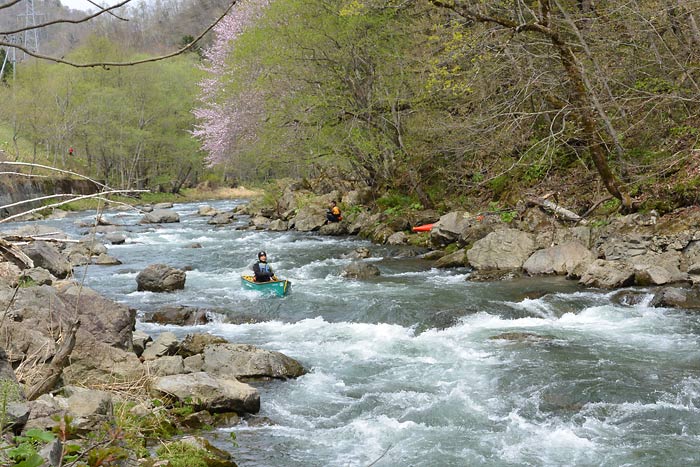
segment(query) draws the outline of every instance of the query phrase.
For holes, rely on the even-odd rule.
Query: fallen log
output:
[[[0,239],[0,255],[6,260],[13,263],[21,269],[33,268],[34,264],[31,258],[30,258],[15,245],[1,238]]]
[[[525,200],[528,204],[539,206],[548,211],[552,212],[556,215],[566,220],[579,223],[585,225],[587,221],[577,214],[553,202],[546,199],[530,195],[526,196]]]

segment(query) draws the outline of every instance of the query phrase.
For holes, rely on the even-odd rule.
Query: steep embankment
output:
[[[20,212],[41,205],[41,200],[15,206],[8,206],[22,201],[26,201],[49,195],[58,194],[88,194],[95,193],[97,189],[96,185],[92,182],[88,180],[61,178],[34,178],[30,179],[16,176],[8,176],[0,179],[0,218]]]

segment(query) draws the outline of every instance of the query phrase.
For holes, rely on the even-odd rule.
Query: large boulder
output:
[[[106,299],[85,288],[79,300],[71,284],[59,293],[54,287],[42,286],[19,289],[13,301],[13,290],[0,288],[0,307],[8,310],[4,326],[0,330],[0,336],[11,361],[18,362],[24,360],[29,364],[42,364],[52,359],[58,347],[56,337],[65,334],[75,319],[82,321],[76,335],[76,341],[70,360],[70,365],[63,370],[63,382],[83,383],[90,380],[130,380],[139,378],[142,373],[141,363],[131,349],[131,335],[135,319],[135,311]],[[24,384],[33,384],[34,373],[28,372]]]
[[[371,202],[373,198],[374,194],[373,190],[368,187],[361,187],[354,190],[348,191],[342,198],[342,203],[346,206],[365,205]]]
[[[347,223],[343,221],[339,222],[330,222],[327,224],[322,226],[319,231],[320,235],[337,236],[344,235],[348,233],[347,227]]]
[[[444,255],[437,259],[435,266],[437,268],[444,268],[463,267],[468,265],[467,250],[465,249],[461,249],[449,254]]]
[[[666,287],[656,293],[649,304],[649,306],[654,307],[679,308],[691,310],[700,310],[700,291],[697,287],[689,288]]]
[[[341,276],[349,278],[358,279],[367,279],[371,277],[379,276],[380,272],[378,268],[372,264],[361,261],[354,261],[345,267],[341,274]]]
[[[260,409],[260,395],[256,389],[235,379],[217,378],[203,372],[165,376],[154,379],[151,390],[157,395],[166,395],[174,398],[183,403],[193,404],[197,410],[207,410],[213,413],[231,412],[244,413],[257,413]]]
[[[68,261],[59,251],[55,246],[47,242],[37,241],[24,246],[22,250],[33,262],[35,267],[41,267],[49,271],[58,278],[66,278],[72,271],[72,266]]]
[[[293,228],[299,231],[315,231],[320,229],[326,222],[325,209],[319,206],[308,205],[302,208],[297,212],[297,214],[292,221],[293,225]]]
[[[140,223],[145,224],[168,223],[173,223],[180,222],[179,216],[177,212],[165,209],[154,209],[153,211],[146,213],[140,221]]]
[[[235,219],[235,214],[231,211],[226,211],[228,212],[216,213],[208,220],[208,224],[215,225],[223,225],[232,223]]]
[[[210,320],[208,310],[200,308],[180,305],[170,305],[160,308],[151,314],[146,316],[145,321],[160,324],[172,324],[180,326],[202,325],[207,324]]]
[[[663,253],[648,253],[627,259],[626,263],[635,270],[635,283],[642,286],[655,285],[662,285],[681,282],[689,282],[690,279],[687,273],[681,272],[680,268],[681,262],[681,253],[677,251],[670,251]]]
[[[595,259],[593,253],[584,246],[577,242],[569,242],[564,244],[536,251],[525,261],[523,268],[529,275],[553,274],[577,276],[579,277]]]
[[[434,245],[445,246],[458,240],[464,231],[468,229],[470,225],[469,218],[471,214],[465,211],[454,211],[443,215],[430,231],[430,235],[431,241]]]
[[[59,297],[80,315],[81,323],[81,330],[88,333],[100,342],[128,351],[132,351],[132,336],[136,321],[136,310],[102,296],[92,289],[71,284],[60,291]]]
[[[250,345],[249,344],[215,344],[207,346],[204,351],[204,371],[216,376],[227,377],[234,377],[238,379],[273,378],[282,379],[295,378],[305,373],[303,366],[297,361],[279,352],[265,350]]]
[[[213,207],[209,205],[202,205],[204,206],[199,206],[198,211],[198,215],[201,216],[213,216],[219,213],[219,211]]]
[[[186,275],[184,271],[162,264],[154,264],[149,266],[137,275],[136,279],[138,286],[137,291],[167,292],[185,288]]]
[[[134,352],[122,350],[90,338],[83,333],[79,332],[79,337],[76,341],[76,345],[71,355],[70,365],[63,370],[63,382],[70,384],[83,384],[87,381],[133,382],[144,377],[144,370],[143,366]]]
[[[505,229],[490,233],[482,239],[475,242],[473,246],[467,253],[469,264],[477,270],[509,270],[520,269],[535,249],[535,241],[532,234],[513,229]]]
[[[627,286],[634,284],[635,278],[635,272],[633,268],[624,262],[620,261],[610,261],[599,259],[592,263],[582,276],[579,282],[584,285],[594,287],[606,288],[608,289]]]

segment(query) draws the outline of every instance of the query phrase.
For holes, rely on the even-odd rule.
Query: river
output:
[[[482,283],[469,281],[468,269],[434,270],[428,262],[406,255],[401,248],[374,245],[353,237],[325,237],[306,233],[235,230],[248,222],[244,215],[233,225],[215,228],[196,214],[198,206],[208,204],[227,210],[244,200],[174,205],[182,223],[129,227],[127,244],[108,247],[123,265],[87,267],[85,284],[144,313],[169,303],[214,308],[231,317],[248,316],[261,322],[237,325],[220,322],[194,327],[160,326],[139,322],[136,327],[154,335],[169,329],[180,336],[193,332],[205,332],[284,353],[300,361],[310,372],[298,379],[257,385],[261,393],[261,415],[268,423],[249,423],[221,429],[209,434],[216,445],[231,452],[240,466],[562,466],[677,466],[700,465],[700,319],[686,311],[647,307],[649,297],[636,306],[617,305],[611,292],[581,289],[574,282],[551,278]],[[284,298],[267,298],[241,288],[240,278],[263,248],[277,273],[293,282],[291,294]],[[146,265],[158,262],[189,268],[185,290],[168,294],[137,292],[135,277]],[[351,260],[342,257],[360,247],[368,248],[382,275],[367,281],[346,280],[339,273]],[[91,220],[89,211],[50,223],[70,233],[77,234],[76,220]],[[107,217],[117,223],[135,224],[140,216],[132,213],[110,213]],[[233,445],[227,433],[236,432],[238,446]],[[493,338],[512,332],[511,339]],[[187,248],[195,241],[203,248]]]

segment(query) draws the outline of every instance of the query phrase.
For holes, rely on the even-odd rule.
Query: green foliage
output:
[[[160,459],[167,460],[170,467],[208,467],[207,460],[211,457],[207,451],[184,442],[174,442],[160,447],[155,451]]]
[[[36,285],[36,283],[32,278],[28,276],[23,275],[19,277],[18,282],[20,288],[27,288],[32,287]]]
[[[410,210],[421,210],[423,207],[415,196],[411,196],[396,192],[388,192],[378,199],[377,199],[376,203],[378,207],[385,211],[389,211],[394,212]]]
[[[488,208],[490,212],[497,213],[501,221],[505,223],[511,223],[517,216],[517,211],[509,209],[502,208],[499,203],[493,201],[489,203]]]
[[[634,88],[640,91],[657,94],[661,94],[662,93],[667,94],[673,92],[677,90],[677,86],[667,80],[660,78],[652,77],[647,78],[635,81]]]
[[[28,429],[24,436],[17,436],[14,438],[15,446],[7,450],[8,457],[14,461],[16,466],[27,467],[37,467],[44,464],[44,459],[37,453],[41,446],[56,439],[52,433],[37,429]]]
[[[522,177],[524,181],[530,184],[536,182],[543,180],[547,174],[549,170],[549,165],[539,162],[530,165],[525,171]]]
[[[619,200],[615,198],[611,198],[600,205],[600,211],[605,215],[609,215],[615,213],[619,211],[621,205]]]
[[[150,402],[155,407],[146,416],[136,415],[130,411],[135,406],[135,402],[120,402],[115,404],[114,411],[115,421],[124,434],[124,441],[128,447],[137,453],[141,456],[148,456],[148,451],[146,448],[146,443],[148,439],[167,439],[179,433],[178,429],[174,426],[166,409],[163,401],[159,399],[155,399]]]
[[[506,175],[502,175],[493,179],[489,182],[489,186],[493,193],[493,197],[497,199],[501,197],[505,193],[512,182],[512,178]]]
[[[113,186],[128,187],[161,186],[168,190],[183,176],[185,168],[192,167],[192,171],[201,171],[203,158],[197,142],[188,134],[194,122],[191,110],[195,103],[196,89],[201,73],[196,65],[200,59],[194,54],[186,54],[167,61],[116,69],[76,69],[49,62],[33,62],[23,66],[13,86],[12,93],[0,91],[0,96],[6,104],[0,112],[0,127],[13,128],[12,136],[30,143],[20,148],[19,160],[41,162],[93,176]],[[92,61],[104,59],[108,61],[137,59],[142,56],[104,38],[94,36],[67,58],[79,61]],[[75,155],[68,155],[68,146],[75,149]]]
[[[499,213],[499,216],[502,222],[507,223],[511,223],[517,216],[517,212],[513,210],[507,210]]]
[[[696,127],[689,126],[685,125],[677,126],[669,129],[669,134],[674,137],[681,138],[686,137],[690,137],[697,138],[700,134],[700,130]]]

